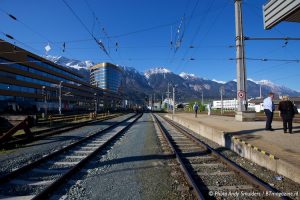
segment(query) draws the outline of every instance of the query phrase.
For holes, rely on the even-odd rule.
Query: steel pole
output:
[[[61,114],[62,104],[62,90],[61,92],[62,84],[62,80],[59,85],[59,113],[61,116],[62,112]]]
[[[167,111],[169,112],[170,101],[170,97],[169,92],[170,94],[169,88],[169,84],[168,82],[167,94],[168,102]]]
[[[95,101],[95,114],[97,114],[97,93],[94,93]]]
[[[246,70],[245,61],[244,40],[243,30],[242,9],[242,0],[235,0],[235,20],[236,40],[236,58],[237,78],[237,92],[238,106],[237,111],[241,112],[246,110],[244,102],[248,103],[247,102],[247,85]],[[244,94],[243,97],[239,96],[238,93],[241,92]]]
[[[175,113],[175,86],[173,86],[173,116]]]
[[[223,116],[223,87],[220,92],[221,94],[221,113]]]
[[[47,101],[47,92],[45,91],[44,103],[45,105],[45,116],[47,119],[47,108],[48,110]]]
[[[262,85],[260,83],[260,99],[262,99]]]
[[[46,87],[44,86],[42,86],[42,94],[44,97],[44,116],[46,119],[47,115],[47,100]]]
[[[163,108],[163,93],[162,93],[161,106],[160,106],[162,110]]]

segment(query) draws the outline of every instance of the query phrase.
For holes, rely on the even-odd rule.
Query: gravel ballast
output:
[[[76,180],[74,185],[64,188],[55,195],[60,194],[61,199],[192,199],[189,189],[186,185],[182,184],[182,180],[178,179],[180,172],[175,173],[173,167],[177,165],[172,156],[161,149],[159,140],[153,124],[152,118],[150,114],[144,114],[130,129],[113,144],[111,149],[103,151],[88,164],[81,172],[86,175],[71,178]]]
[[[37,160],[42,156],[48,154],[53,151],[61,148],[73,142],[77,141],[90,134],[96,132],[98,132],[112,125],[117,122],[119,122],[127,118],[133,114],[126,115],[89,125],[57,135],[55,135],[27,144],[16,149],[7,151],[3,150],[0,153],[0,175],[9,172],[13,169],[17,169],[31,161]]]
[[[183,128],[196,137],[216,150],[230,160],[231,160],[239,165],[243,168],[256,176],[262,180],[278,190],[283,193],[292,194],[288,197],[291,199],[300,199],[300,184],[297,183],[272,171],[260,166],[253,162],[247,159],[240,156],[234,152],[228,149],[223,147],[212,141],[204,137],[203,137],[189,129],[177,123],[176,124]]]

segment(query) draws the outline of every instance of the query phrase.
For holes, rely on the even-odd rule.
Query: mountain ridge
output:
[[[168,87],[168,83],[171,83],[176,86],[177,99],[181,101],[187,101],[193,99],[200,98],[203,92],[205,98],[212,99],[217,99],[220,95],[219,90],[221,86],[224,86],[225,90],[224,98],[236,98],[236,80],[226,81],[228,82],[212,79],[212,80],[200,77],[196,75],[185,72],[178,74],[173,73],[172,71],[165,67],[155,67],[144,71],[143,73],[132,67],[122,66],[124,77],[122,81],[122,86],[125,97],[138,99],[139,101],[143,101],[151,95],[166,96],[166,92]],[[279,95],[300,96],[300,92],[296,91],[285,86],[279,85],[267,80],[259,80],[247,79],[248,91],[248,98],[257,98],[260,94],[260,86],[264,97],[271,91]],[[60,56],[47,56],[46,59],[63,66],[76,71],[84,76],[87,82],[89,80],[89,67],[95,64],[90,61],[81,61]]]

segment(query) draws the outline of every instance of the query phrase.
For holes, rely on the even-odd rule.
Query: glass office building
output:
[[[91,73],[90,78],[91,84],[105,90],[110,92],[119,93],[120,91],[121,84],[122,78],[122,69],[117,66],[110,63],[101,63],[91,67],[90,70]]]
[[[35,113],[47,109],[47,111],[58,111],[59,101],[59,94],[61,94],[62,104],[62,111],[73,110],[81,110],[86,111],[95,109],[95,99],[103,98],[106,96],[112,99],[120,99],[117,95],[106,92],[104,95],[104,90],[98,87],[92,85],[79,74],[65,67],[56,64],[32,53],[0,39],[0,113],[9,112],[30,112]],[[58,92],[61,88],[61,93]]]

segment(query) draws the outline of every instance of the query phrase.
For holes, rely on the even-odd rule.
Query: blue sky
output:
[[[45,55],[44,48],[49,41],[51,48],[50,55],[58,55],[81,60],[91,60],[96,63],[106,61],[135,68],[142,72],[150,68],[163,66],[176,73],[184,72],[192,73],[205,78],[228,81],[236,78],[236,68],[235,61],[229,59],[235,57],[235,48],[229,47],[235,44],[234,11],[234,0],[228,0],[106,0],[2,0],[0,6],[0,38],[8,41],[40,55]],[[257,80],[266,79],[278,84],[284,85],[293,89],[300,91],[300,63],[279,61],[259,61],[247,60],[247,77]],[[263,30],[262,6],[267,0],[244,0],[243,10],[244,14],[244,31],[246,36],[253,37],[299,37],[300,31],[300,24],[284,22],[278,25],[272,30]],[[246,41],[246,58],[300,59],[299,41],[289,41],[286,46],[283,41]],[[99,48],[88,32],[67,7],[64,1],[75,11],[89,31],[98,39],[102,40],[110,54],[110,58]],[[180,24],[183,24],[180,33],[184,32],[181,45],[176,52],[171,48],[170,41],[177,37],[176,32]],[[18,21],[14,21],[5,14],[7,12],[17,17]],[[12,35],[16,40],[11,40],[5,37],[3,33]],[[62,45],[65,41],[66,49],[62,53]],[[103,27],[107,35],[102,31]]]

